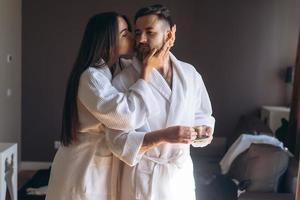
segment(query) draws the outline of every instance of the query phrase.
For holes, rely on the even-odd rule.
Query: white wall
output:
[[[21,0],[0,0],[0,142],[17,142],[19,146],[18,147],[20,153],[21,135],[21,25],[21,6],[22,8]],[[10,63],[6,60],[8,55],[12,55],[12,59]],[[11,94],[7,94],[9,89]]]

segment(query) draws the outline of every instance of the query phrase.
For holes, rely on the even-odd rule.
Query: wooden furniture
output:
[[[11,200],[17,200],[17,177],[18,173],[17,168],[17,158],[18,160],[17,153],[17,144],[15,143],[0,143],[0,200],[5,200],[7,199],[6,194],[7,189]]]
[[[290,108],[288,107],[270,106],[262,106],[261,111],[261,119],[265,124],[269,126],[273,133],[275,133],[278,128],[282,125],[281,121],[283,118],[287,120],[287,121],[289,120],[290,112]]]

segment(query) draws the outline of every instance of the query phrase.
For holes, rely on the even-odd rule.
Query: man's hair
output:
[[[149,15],[154,15],[158,16],[159,19],[162,20],[166,21],[170,26],[171,28],[174,24],[171,18],[170,11],[167,7],[164,6],[159,4],[154,4],[156,5],[153,5],[139,9],[136,14],[134,20],[134,22],[136,22],[138,18]]]

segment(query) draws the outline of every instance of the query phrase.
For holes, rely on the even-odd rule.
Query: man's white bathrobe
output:
[[[154,69],[149,76],[149,83],[153,93],[158,103],[159,109],[154,111],[147,119],[146,124],[136,132],[123,133],[116,131],[108,132],[107,136],[108,144],[115,155],[125,162],[122,174],[120,200],[195,200],[195,186],[193,174],[193,166],[190,154],[190,145],[186,144],[163,144],[147,152],[143,155],[139,154],[139,149],[132,148],[131,141],[142,142],[142,138],[146,132],[152,131],[176,125],[192,126],[205,125],[214,128],[215,119],[212,116],[212,110],[210,100],[201,76],[192,65],[183,62],[178,60],[171,53],[171,60],[173,64],[173,71],[172,90],[158,71]],[[135,59],[126,63],[127,67],[113,79],[113,85],[120,91],[126,92],[130,87],[139,77],[141,66],[139,60]],[[125,155],[135,154],[137,156],[129,163],[121,158]],[[126,137],[131,137],[130,141],[124,141]],[[121,149],[122,145],[125,149]],[[129,147],[131,151],[127,151]],[[134,140],[135,136],[138,139]],[[139,146],[134,143],[135,146]]]
[[[126,94],[120,93],[111,85],[112,76],[108,67],[97,68],[89,67],[81,76],[78,92],[78,110],[80,129],[78,132],[78,142],[66,147],[60,147],[53,161],[46,200],[117,200],[117,189],[118,171],[120,163],[118,158],[114,157],[107,145],[105,137],[105,128],[118,129],[126,131],[135,129],[145,123],[146,117],[156,109],[155,97],[152,93],[150,85],[141,79],[134,83]],[[129,163],[136,158],[136,154],[129,154],[125,156],[118,155],[125,161]],[[131,144],[131,148],[136,149],[140,149],[140,142],[130,141],[130,137],[127,137]]]

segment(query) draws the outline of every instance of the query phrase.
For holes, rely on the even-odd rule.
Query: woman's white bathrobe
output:
[[[135,129],[145,123],[146,118],[153,110],[157,109],[154,97],[148,83],[140,79],[132,85],[126,94],[118,92],[111,84],[112,76],[108,67],[96,68],[89,67],[81,76],[78,92],[78,109],[80,128],[78,135],[79,142],[66,147],[61,146],[55,156],[52,166],[48,190],[46,200],[116,200],[119,163],[119,159],[115,158],[107,146],[104,131],[106,127],[113,129],[118,129],[126,131]],[[132,138],[126,137],[131,146],[127,148],[139,149],[143,139],[143,133],[138,137]],[[136,154],[128,154],[120,157],[130,164],[135,158]]]
[[[172,91],[167,83],[157,70],[153,70],[149,76],[149,83],[158,103],[159,109],[154,111],[147,119],[147,123],[136,132],[125,133],[120,131],[112,131],[107,134],[108,144],[115,155],[125,162],[122,174],[120,200],[195,200],[195,186],[193,174],[193,166],[190,154],[190,145],[184,144],[163,144],[147,152],[143,155],[139,154],[137,149],[131,148],[131,152],[125,149],[121,149],[121,147],[132,146],[131,141],[124,142],[124,138],[128,137],[132,138],[137,137],[136,141],[143,141],[138,139],[143,132],[152,131],[176,125],[194,126],[199,125],[205,125],[214,128],[215,119],[212,116],[212,110],[210,100],[201,76],[191,65],[178,60],[171,53],[171,60],[173,64],[173,72]],[[120,91],[126,92],[130,87],[139,77],[141,67],[139,60],[135,59],[126,63],[127,67],[113,79],[113,85]],[[133,164],[123,160],[121,156],[130,155],[130,153],[136,155]]]

